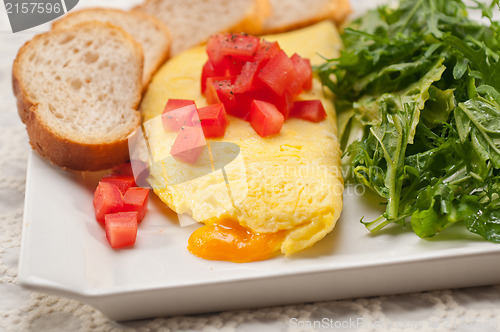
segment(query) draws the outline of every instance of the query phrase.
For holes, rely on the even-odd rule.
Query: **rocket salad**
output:
[[[408,224],[419,237],[430,237],[444,230],[452,224],[461,223],[469,230],[490,241],[500,243],[500,25],[492,17],[499,9],[498,0],[488,4],[476,1],[469,8],[461,0],[400,0],[398,4],[383,6],[353,21],[343,32],[344,49],[339,58],[329,60],[317,70],[324,85],[334,92],[339,121],[339,133],[344,152],[352,164],[355,179],[371,189],[387,201],[385,212],[374,221],[362,221],[370,231],[375,232],[391,223]],[[468,14],[471,9],[481,11],[484,23],[470,19]],[[353,139],[354,127],[363,129],[361,138]]]

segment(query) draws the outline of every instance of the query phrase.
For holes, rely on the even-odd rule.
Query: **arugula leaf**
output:
[[[386,212],[374,221],[363,222],[370,231],[375,232],[391,223],[407,225],[420,237],[430,237],[457,223],[462,223],[466,228],[490,241],[500,242],[500,24],[493,20],[493,9],[499,7],[499,0],[494,0],[489,5],[473,0],[475,7],[491,22],[487,26],[468,18],[468,8],[461,0],[400,0],[397,6],[387,5],[370,12],[354,21],[344,30],[342,37],[345,47],[339,58],[329,60],[316,69],[322,82],[336,94],[335,102],[339,118],[339,130],[341,145],[351,159],[355,179],[387,200]],[[355,128],[361,128],[361,139],[352,140],[357,134]]]
[[[483,98],[479,97],[478,98],[469,100],[464,103],[460,103],[455,113],[458,133],[462,142],[469,140],[472,142],[473,147],[479,154],[484,161],[490,160],[496,168],[500,168],[500,106],[495,102],[490,102]]]

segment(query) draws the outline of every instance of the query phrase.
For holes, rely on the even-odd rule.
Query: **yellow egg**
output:
[[[200,90],[201,69],[207,58],[204,45],[184,52],[169,60],[154,77],[141,104],[144,120],[144,129],[155,165],[151,168],[149,180],[160,199],[176,212],[189,214],[197,221],[209,225],[211,233],[221,225],[225,237],[230,236],[238,248],[243,247],[241,243],[251,238],[260,244],[252,250],[281,251],[284,255],[289,255],[313,245],[333,229],[342,209],[343,182],[340,169],[340,150],[336,130],[336,118],[331,96],[322,86],[317,78],[313,78],[313,90],[299,95],[300,99],[321,99],[327,113],[327,118],[318,124],[294,118],[286,120],[279,135],[261,138],[246,121],[229,116],[229,125],[222,139],[207,139],[208,146],[201,155],[196,164],[187,164],[168,157],[175,136],[164,131],[160,116],[169,98],[194,100],[199,109],[207,104]],[[324,58],[337,57],[341,46],[339,35],[331,22],[323,22],[310,27],[287,33],[262,37],[270,41],[276,40],[284,51],[290,56],[294,53],[310,59],[313,65],[321,64]],[[229,220],[249,233],[240,238],[229,232]],[[214,161],[229,155],[238,156],[222,168],[214,167]],[[265,255],[259,258],[219,258],[228,260],[241,261],[264,259]],[[235,143],[215,150],[216,142]],[[266,241],[271,244],[269,248],[262,247]]]

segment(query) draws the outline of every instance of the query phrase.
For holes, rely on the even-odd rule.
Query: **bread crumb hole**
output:
[[[80,49],[77,48],[73,49],[73,53],[75,53],[75,54],[79,52],[79,50]]]
[[[52,104],[49,104],[49,111],[58,119],[63,119],[64,116],[59,112],[56,109]]]
[[[109,65],[109,61],[107,60],[105,60],[99,64],[99,69],[102,69],[108,66]]]
[[[86,42],[85,46],[88,47],[90,47],[93,43],[93,41],[89,41],[87,42]]]
[[[77,79],[73,79],[75,80],[72,80],[70,84],[71,86],[74,90],[78,90],[82,87],[82,83],[81,80]]]
[[[99,59],[99,55],[96,53],[91,52],[87,52],[84,57],[84,62],[85,60],[86,64],[90,64],[95,62]]]
[[[61,40],[60,44],[65,44],[71,41],[75,38],[75,35],[66,35],[64,39],[62,40]]]
[[[100,94],[98,97],[98,101],[102,102],[103,101],[108,97],[108,94]]]

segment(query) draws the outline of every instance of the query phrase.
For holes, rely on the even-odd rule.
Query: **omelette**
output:
[[[169,152],[176,136],[163,130],[160,116],[168,99],[185,99],[194,100],[198,108],[208,105],[205,96],[201,94],[200,85],[202,66],[207,60],[205,46],[198,46],[173,57],[154,76],[142,101],[143,127],[152,160],[148,180],[157,196],[176,213],[189,215],[196,221],[205,224],[192,233],[187,247],[193,254],[206,259],[245,262],[267,259],[279,253],[290,255],[311,246],[320,240],[334,228],[342,209],[343,180],[341,174],[341,153],[337,136],[335,111],[331,96],[322,86],[318,78],[313,77],[313,88],[297,97],[304,100],[320,99],[327,114],[326,119],[318,123],[292,118],[286,120],[279,134],[264,138],[259,136],[248,122],[229,115],[229,124],[223,138],[207,139],[206,147],[195,164],[188,164],[169,157]],[[312,66],[320,64],[327,58],[338,57],[341,46],[339,35],[333,24],[325,21],[303,29],[281,34],[262,36],[267,41],[277,41],[289,57],[294,53],[310,59]],[[224,163],[214,166],[218,161],[225,159]]]

